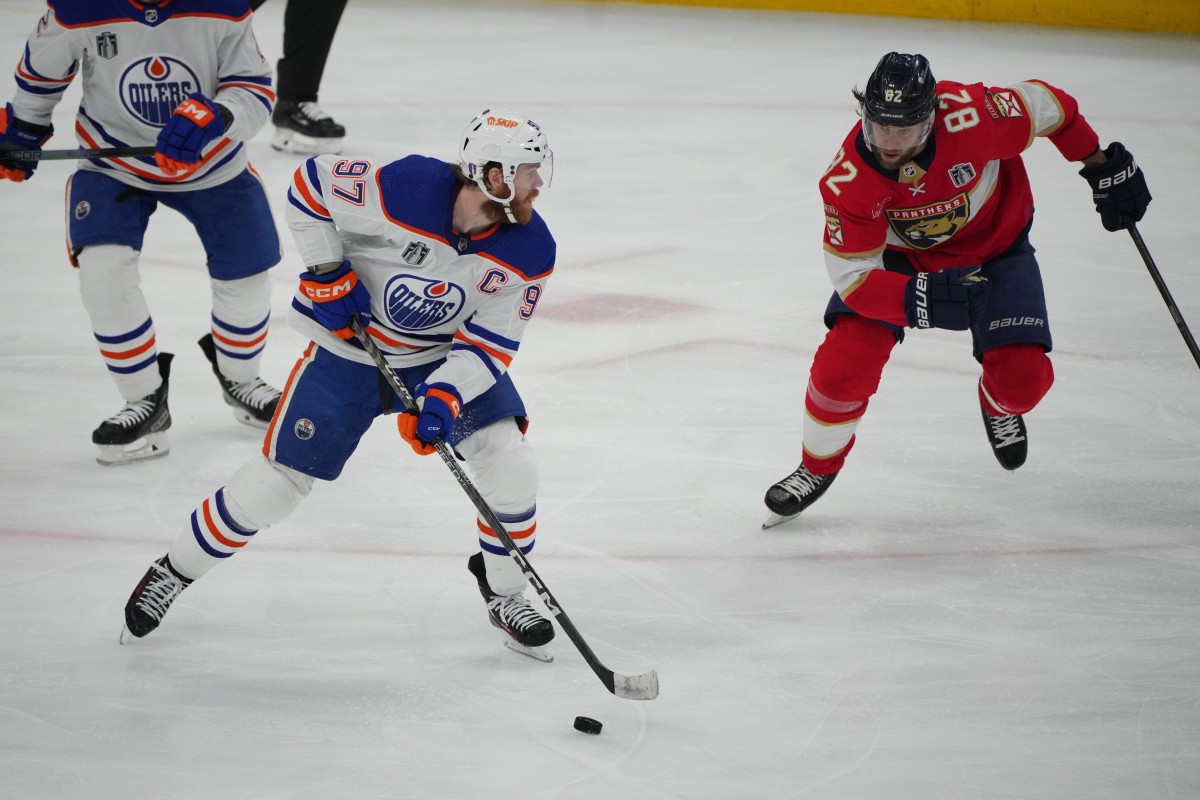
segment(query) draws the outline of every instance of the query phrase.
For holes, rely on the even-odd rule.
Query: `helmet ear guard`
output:
[[[467,126],[463,134],[459,155],[459,166],[464,175],[477,184],[487,198],[502,205],[510,221],[516,221],[511,212],[510,202],[515,195],[514,181],[519,167],[524,164],[536,164],[544,186],[549,187],[553,173],[553,154],[544,133],[536,123],[524,116],[499,109],[487,109],[475,117]],[[499,164],[504,182],[509,188],[508,196],[504,198],[494,196],[487,185],[488,164]]]

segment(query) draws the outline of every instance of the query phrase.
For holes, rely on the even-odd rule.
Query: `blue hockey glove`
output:
[[[4,157],[5,151],[26,150],[40,150],[53,133],[53,125],[38,125],[22,121],[16,118],[11,103],[6,103],[4,109],[0,111],[0,178],[21,182],[31,177],[38,165],[38,161],[19,160]]]
[[[371,301],[369,290],[359,282],[350,262],[346,260],[334,271],[322,274],[315,274],[311,271],[300,274],[300,290],[311,300],[313,313],[318,322],[343,340],[353,338],[355,334],[349,326],[353,315],[357,314],[364,329],[370,323],[371,317],[370,305]]]
[[[973,319],[980,315],[989,287],[987,279],[982,276],[980,267],[969,266],[946,269],[932,273],[920,273],[909,280],[905,293],[905,312],[908,326],[916,328],[938,328],[950,330],[968,330]]]
[[[200,165],[203,149],[210,143],[221,136],[226,126],[225,120],[218,106],[201,94],[195,93],[190,95],[176,107],[157,137],[155,158],[160,170],[169,175],[196,170]]]
[[[432,443],[440,438],[445,439],[450,436],[462,406],[462,399],[455,387],[447,383],[436,382],[428,385],[424,383],[418,385],[414,396],[421,410],[419,415],[408,413],[400,414],[397,421],[400,434],[418,455],[427,455],[436,451]]]
[[[1127,222],[1137,222],[1142,219],[1152,198],[1145,181],[1144,174],[1128,151],[1120,142],[1113,142],[1104,152],[1107,159],[1103,164],[1084,168],[1078,173],[1091,184],[1096,210],[1101,216],[1103,226],[1109,231],[1117,231],[1127,227]]]

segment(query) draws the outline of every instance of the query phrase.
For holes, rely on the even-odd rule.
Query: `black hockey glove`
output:
[[[38,125],[20,120],[15,117],[11,103],[0,109],[0,178],[21,182],[31,177],[38,165],[38,161],[20,160],[5,157],[4,152],[32,150],[40,150],[53,133],[53,127],[49,125]]]
[[[1142,219],[1152,198],[1145,181],[1144,175],[1129,152],[1120,142],[1113,142],[1104,152],[1107,158],[1104,163],[1093,167],[1084,167],[1079,173],[1092,187],[1094,202],[1106,231],[1117,231],[1127,227],[1128,222],[1136,222]]]
[[[982,276],[980,266],[970,266],[946,269],[932,273],[920,273],[910,279],[905,291],[905,312],[908,326],[916,328],[938,328],[950,330],[966,330],[970,328],[972,321],[980,315],[989,287],[987,279]]]

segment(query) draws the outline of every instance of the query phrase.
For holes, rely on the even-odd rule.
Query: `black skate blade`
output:
[[[552,663],[554,659],[554,655],[546,645],[538,647],[529,647],[518,643],[509,638],[503,640],[505,647],[519,654],[543,663]]]
[[[230,403],[232,407],[235,419],[240,423],[252,427],[264,430],[269,429],[269,422],[258,419],[248,412]]]
[[[158,432],[149,434],[127,445],[99,445],[99,452],[96,458],[97,463],[103,466],[120,466],[164,457],[171,451],[165,432]]]
[[[798,517],[799,513],[791,515],[785,516],[778,515],[773,512],[769,512],[769,517],[762,523],[762,530],[768,530],[782,524],[792,520]]]

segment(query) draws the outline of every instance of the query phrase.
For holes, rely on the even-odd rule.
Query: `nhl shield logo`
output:
[[[116,34],[107,31],[96,35],[96,51],[99,56],[106,60],[110,60],[117,56],[118,52],[117,38]]]
[[[414,241],[407,246],[402,255],[405,262],[413,266],[418,266],[422,264],[430,252],[430,248],[422,242],[418,241]]]

